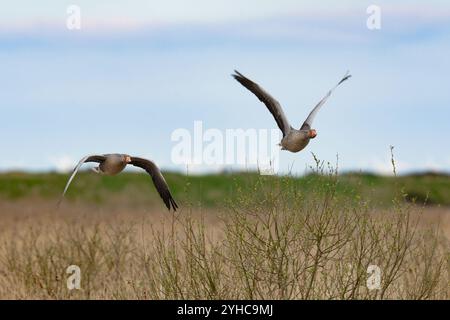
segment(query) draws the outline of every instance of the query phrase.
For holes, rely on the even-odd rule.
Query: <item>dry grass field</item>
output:
[[[401,186],[393,188],[389,205],[374,203],[373,197],[353,191],[342,196],[341,177],[331,171],[317,176],[306,188],[288,178],[256,177],[233,185],[234,196],[224,195],[220,205],[203,205],[196,200],[189,201],[190,190],[197,181],[187,183],[186,190],[175,190],[182,209],[174,214],[167,212],[152,192],[152,201],[147,203],[128,189],[112,192],[98,201],[99,195],[88,199],[71,196],[58,211],[55,206],[58,197],[50,192],[45,196],[37,192],[24,192],[22,186],[14,185],[25,195],[10,197],[3,195],[0,199],[0,299],[386,299],[450,299],[450,209],[444,205],[426,206],[412,202]],[[81,289],[68,290],[66,268],[71,265],[79,266],[81,273]],[[367,283],[371,276],[367,269],[372,264],[381,269],[380,287],[369,289]]]

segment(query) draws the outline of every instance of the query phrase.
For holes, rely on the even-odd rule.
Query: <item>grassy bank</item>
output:
[[[393,194],[401,190],[407,194],[406,200],[415,200],[419,203],[426,203],[432,205],[450,206],[450,176],[442,174],[427,174],[393,177],[359,173],[348,173],[340,175],[336,191],[338,196],[347,198],[357,196],[365,198],[370,198],[373,203],[382,206],[387,206],[391,204]],[[255,182],[264,179],[268,184],[280,179],[288,179],[299,191],[307,193],[309,189],[314,189],[322,179],[316,175],[312,174],[302,177],[262,177],[255,173],[246,173],[224,174],[197,176],[188,176],[172,173],[165,173],[166,179],[175,197],[181,203],[190,203],[196,206],[221,207],[227,201],[236,199],[240,194],[252,194]],[[123,173],[115,177],[102,176],[89,172],[81,172],[75,179],[67,194],[67,201],[79,201],[97,204],[107,204],[112,198],[121,199],[125,204],[141,206],[156,204],[160,201],[149,176],[145,174],[135,173]],[[27,198],[40,198],[57,201],[68,179],[68,175],[52,173],[42,174],[14,173],[0,174],[0,199],[8,200],[15,200]]]

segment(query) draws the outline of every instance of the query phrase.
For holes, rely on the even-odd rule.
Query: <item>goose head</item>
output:
[[[317,135],[317,133],[315,129],[312,129],[308,131],[308,136],[310,139],[314,139]]]
[[[131,157],[128,155],[124,155],[123,157],[123,161],[127,164],[131,163]]]

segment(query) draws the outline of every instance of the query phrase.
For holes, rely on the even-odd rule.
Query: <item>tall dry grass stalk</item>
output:
[[[253,194],[239,192],[240,185],[235,186],[238,201],[231,202],[213,220],[208,213],[189,207],[178,215],[167,214],[158,221],[131,215],[118,218],[109,218],[107,222],[87,216],[83,218],[62,215],[30,218],[27,222],[15,221],[14,227],[1,229],[0,270],[0,298],[89,299],[366,299],[449,299],[449,242],[440,233],[438,228],[425,228],[417,226],[422,216],[413,213],[415,205],[404,203],[402,192],[394,196],[391,209],[375,213],[369,200],[363,199],[355,192],[352,202],[338,197],[335,192],[340,186],[336,168],[317,160],[312,172],[320,177],[320,183],[312,182],[306,192],[300,192],[290,178],[275,179],[262,176],[248,183],[253,186]],[[66,268],[70,265],[78,265],[81,271],[81,290],[68,290]],[[366,284],[370,276],[368,267],[375,264],[381,271],[381,282],[379,288],[370,290]]]

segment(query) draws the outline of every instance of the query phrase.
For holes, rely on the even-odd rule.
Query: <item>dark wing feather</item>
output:
[[[175,212],[178,207],[170,192],[169,188],[162,174],[157,166],[151,161],[146,159],[135,157],[131,157],[131,161],[130,164],[134,166],[139,167],[145,170],[152,178],[154,185],[169,211],[172,207]]]
[[[291,127],[287,119],[279,102],[268,93],[256,83],[247,78],[237,71],[235,69],[235,74],[232,75],[238,82],[254,94],[255,94],[260,101],[264,103],[273,116],[278,126],[283,133],[283,136],[286,136],[290,132]]]
[[[351,75],[347,72],[345,76],[339,81],[337,85],[330,90],[314,108],[310,113],[309,115],[301,127],[300,130],[310,130],[313,122],[314,118],[319,110],[328,99],[331,95],[334,90],[342,83],[351,77]]]
[[[92,162],[101,163],[106,160],[106,155],[90,155],[92,156],[88,156],[86,160],[83,162]]]

